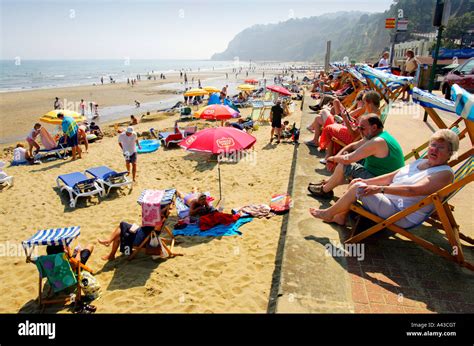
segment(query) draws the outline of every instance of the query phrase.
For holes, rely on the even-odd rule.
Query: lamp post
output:
[[[434,81],[435,77],[438,58],[440,45],[441,44],[442,32],[444,28],[448,23],[450,12],[451,4],[450,0],[437,0],[436,5],[433,21],[433,26],[438,27],[437,38],[434,52],[432,69],[431,70],[428,89],[431,94],[434,87]],[[425,111],[423,121],[426,122],[428,114]]]

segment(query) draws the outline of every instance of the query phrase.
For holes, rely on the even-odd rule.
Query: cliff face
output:
[[[391,30],[385,29],[385,18],[396,17],[399,9],[403,9],[405,18],[409,20],[408,32],[432,32],[436,29],[432,25],[432,21],[436,0],[399,0],[394,2],[388,10],[383,13],[368,14],[360,12],[340,12],[314,17],[298,19],[293,19],[275,24],[253,26],[242,31],[229,43],[227,48],[224,52],[214,54],[210,59],[217,60],[232,60],[235,56],[242,60],[272,60],[295,61],[310,61],[323,62],[326,46],[326,41],[331,40],[332,44],[331,60],[341,60],[346,56],[351,60],[363,61],[369,59],[377,59],[383,51],[389,48]],[[456,18],[474,10],[474,1],[464,0],[452,0],[451,17]],[[409,34],[401,34],[404,40],[409,38]]]

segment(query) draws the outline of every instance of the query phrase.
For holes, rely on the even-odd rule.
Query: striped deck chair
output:
[[[464,117],[462,110],[457,108],[455,102],[442,98],[417,88],[413,88],[413,98],[414,102],[422,106],[430,117],[440,129],[448,128],[452,130],[457,134],[460,140],[464,139],[467,135],[471,142],[471,148],[466,151],[466,152],[459,154],[455,160],[451,161],[451,166],[454,166],[470,157],[470,156],[474,154],[474,122],[467,117]],[[418,158],[426,154],[425,150],[428,146],[430,142],[426,142],[414,149],[405,157],[406,160],[412,157]],[[451,125],[447,126],[438,114],[438,110],[451,113],[454,115],[459,112],[460,117],[455,120]],[[464,122],[464,128],[461,130],[461,122]]]
[[[439,110],[446,112],[452,113],[456,113],[455,103],[442,97],[437,96],[421,89],[415,87],[412,91],[412,95],[413,101],[423,107],[426,112],[437,126],[441,129],[448,127],[438,114]]]
[[[460,227],[456,222],[451,208],[447,202],[459,191],[474,180],[474,156],[470,156],[459,168],[455,173],[455,179],[451,184],[426,197],[417,203],[393,215],[386,220],[366,210],[358,203],[353,204],[349,209],[358,214],[375,222],[375,225],[355,235],[357,224],[353,229],[350,237],[345,243],[356,243],[386,228],[395,233],[399,233],[412,241],[436,254],[458,263],[462,266],[474,271],[474,264],[466,262],[463,252],[460,239],[474,245],[474,239],[462,234],[459,229]],[[444,230],[448,241],[451,247],[449,251],[422,238],[415,235],[409,231],[420,225],[412,227],[408,230],[395,225],[397,221],[416,211],[429,205],[433,205],[433,211],[424,221],[439,229]]]
[[[22,242],[23,247],[26,255],[26,262],[36,264],[39,274],[39,284],[38,303],[42,311],[47,304],[56,304],[60,303],[65,304],[73,303],[77,304],[82,298],[81,286],[77,278],[81,277],[81,271],[84,270],[92,274],[93,272],[89,267],[72,257],[69,247],[73,240],[77,238],[80,234],[80,226],[53,229],[41,230],[27,240]],[[65,252],[61,254],[35,257],[33,254],[37,246],[64,246]],[[71,294],[57,294],[75,285],[76,287],[75,295]],[[49,290],[43,298],[43,279],[47,278],[49,285]],[[50,294],[54,292],[56,296]]]
[[[69,207],[74,208],[76,205],[78,197],[85,197],[92,196],[98,194],[103,197],[103,189],[99,185],[96,178],[89,178],[81,172],[75,172],[67,174],[58,176],[56,181],[57,185],[61,192],[65,190],[69,193],[70,201]]]
[[[369,87],[377,91],[381,97],[383,99],[388,103],[396,100],[404,91],[408,91],[412,85],[413,77],[406,77],[394,75],[390,73],[375,69],[365,65],[358,67],[360,73],[366,78],[367,83]]]
[[[143,251],[147,254],[160,257],[161,258],[169,258],[177,256],[182,256],[182,254],[174,253],[175,238],[172,232],[166,224],[168,218],[170,214],[171,210],[175,203],[176,189],[168,189],[163,191],[161,199],[155,203],[160,215],[160,221],[155,224],[153,229],[138,246],[134,247],[127,260],[131,260],[135,258],[139,252]],[[143,206],[147,201],[147,195],[158,190],[144,190],[138,198],[137,203]],[[157,247],[151,247],[150,242],[155,236],[159,243]]]

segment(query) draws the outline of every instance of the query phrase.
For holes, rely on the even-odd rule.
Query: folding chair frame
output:
[[[431,251],[436,254],[446,258],[474,271],[474,264],[465,261],[460,239],[464,240],[474,245],[474,239],[471,238],[461,233],[453,215],[452,209],[446,201],[446,198],[451,194],[474,180],[474,174],[470,174],[462,179],[445,187],[406,209],[395,214],[386,219],[384,219],[366,210],[357,204],[353,204],[349,209],[377,223],[377,224],[362,232],[354,235],[355,231],[353,228],[350,238],[344,243],[357,243],[374,234],[386,228],[395,233],[399,233],[423,247]],[[394,224],[396,222],[425,206],[434,204],[436,216],[432,214],[427,222],[440,229],[444,230],[451,248],[450,252],[424,239],[419,237],[404,229]]]

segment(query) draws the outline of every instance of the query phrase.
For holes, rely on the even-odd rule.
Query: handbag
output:
[[[160,244],[160,243],[157,236],[155,232],[152,232],[150,242],[149,241],[149,246],[155,248],[159,246]]]

